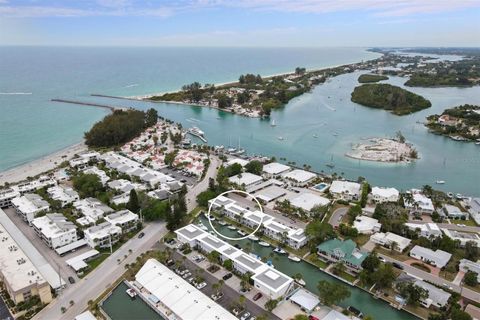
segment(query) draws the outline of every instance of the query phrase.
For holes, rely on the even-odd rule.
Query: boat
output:
[[[334,168],[335,166],[335,164],[333,162],[333,156],[331,156],[331,158],[330,163],[327,163],[326,166],[330,168]]]
[[[228,229],[232,230],[236,230],[238,229],[234,226],[231,225],[227,227]]]
[[[275,267],[272,262],[273,261],[269,260],[266,262],[267,265],[273,268],[275,268]]]
[[[204,215],[205,218],[210,220],[211,221],[215,221],[215,217],[212,215],[210,215],[206,213]]]
[[[136,291],[134,289],[130,288],[126,290],[127,295],[130,296],[131,299],[135,299],[135,298],[137,295]]]
[[[357,317],[359,318],[363,318],[363,313],[358,309],[352,306],[349,306],[347,309]]]
[[[227,222],[223,221],[224,220],[219,220],[218,223],[223,226],[227,225]]]
[[[437,179],[436,184],[445,184],[445,181],[443,180],[438,180]]]
[[[456,199],[460,200],[463,199],[463,195],[459,193],[456,194]]]
[[[259,238],[253,235],[251,235],[247,238],[253,241],[258,241],[259,239]]]
[[[303,286],[307,285],[306,284],[306,282],[302,279],[301,278],[299,279],[294,278],[294,281],[300,285]]]
[[[480,142],[476,142],[475,145],[479,145],[480,147]]]
[[[277,139],[282,141],[286,139],[285,138],[281,136],[280,136],[278,137],[277,138]]]
[[[286,254],[286,251],[279,247],[278,247],[273,250],[273,251],[279,254]]]
[[[270,247],[270,244],[266,242],[262,241],[258,243],[260,246],[266,247]]]
[[[273,118],[270,125],[273,127],[277,126],[276,125],[275,121]]]
[[[313,138],[318,138],[318,135],[317,134],[313,134]]]
[[[238,150],[237,149],[233,147],[229,147],[227,150],[228,153],[234,153]]]
[[[240,230],[238,230],[237,233],[242,236],[248,235],[244,232],[245,231]]]
[[[290,260],[295,262],[299,262],[302,260],[298,257],[293,255],[289,255],[288,258]]]
[[[448,198],[453,198],[453,193],[452,192],[448,192],[447,195]]]

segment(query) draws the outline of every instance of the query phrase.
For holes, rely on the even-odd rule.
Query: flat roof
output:
[[[238,175],[229,178],[229,181],[238,185],[242,185],[244,184],[248,186],[249,185],[263,181],[263,177],[247,172],[245,172]]]
[[[288,166],[277,162],[273,162],[263,166],[263,172],[270,174],[278,174],[282,173],[291,169],[292,168]]]
[[[310,312],[320,303],[320,301],[317,296],[310,292],[302,288],[298,289],[300,290],[295,291],[295,293],[289,297],[289,301],[290,300],[294,302],[302,308],[303,308]]]
[[[268,267],[263,271],[252,276],[252,279],[259,282],[268,287],[276,291],[293,282],[293,279],[290,278],[279,272],[271,267]]]
[[[263,264],[263,263],[259,261],[252,257],[251,257],[244,253],[243,253],[234,259],[238,262],[239,262],[245,266],[252,270],[255,270],[264,265]]]
[[[99,251],[93,249],[78,255],[65,261],[67,265],[71,267],[76,271],[80,270],[87,267],[88,265],[84,261],[88,259],[97,256],[99,253]]]
[[[290,199],[290,203],[294,206],[302,209],[308,211],[312,210],[315,206],[324,206],[329,204],[330,200],[324,197],[308,192],[304,192],[306,193],[301,193],[301,194]]]
[[[317,175],[311,172],[299,169],[295,169],[295,170],[289,172],[283,175],[284,178],[286,178],[294,180],[300,182],[305,182],[310,180],[316,177]]]
[[[257,193],[254,195],[258,198],[267,202],[269,202],[277,199],[287,194],[287,192],[285,189],[275,185],[271,185],[261,190]]]
[[[180,234],[190,240],[192,240],[196,238],[200,235],[204,234],[204,232],[203,231],[192,224],[191,224],[176,230],[175,232]]]
[[[87,243],[88,242],[84,239],[79,239],[79,240],[58,248],[56,249],[55,250],[57,254],[61,255],[78,248],[85,246]]]

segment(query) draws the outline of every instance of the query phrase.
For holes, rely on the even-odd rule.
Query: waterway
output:
[[[271,261],[276,269],[290,276],[300,273],[306,283],[306,288],[313,293],[318,294],[317,283],[322,280],[333,282],[348,286],[346,284],[308,263],[303,261],[297,263],[290,261],[286,255],[277,254],[273,252],[273,247],[261,247],[256,241],[248,240],[228,241],[232,244],[239,244],[243,249],[248,248],[250,252],[254,253],[260,257],[264,257]],[[385,319],[392,320],[412,320],[417,318],[407,312],[394,309],[384,301],[375,299],[368,293],[356,287],[349,286],[351,296],[340,303],[341,307],[353,306],[360,310],[366,315],[372,315],[374,319],[381,320]],[[218,232],[229,237],[241,237],[234,231],[230,230],[226,227],[215,223],[214,226]],[[210,229],[208,221],[202,216],[201,221]]]
[[[165,319],[149,307],[141,298],[137,297],[135,299],[131,299],[125,292],[129,287],[123,282],[114,289],[109,297],[104,302],[102,308],[112,320],[163,320]]]

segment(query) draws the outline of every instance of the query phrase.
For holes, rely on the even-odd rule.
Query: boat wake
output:
[[[135,83],[133,84],[132,84],[124,86],[124,88],[128,88],[135,87],[139,86],[139,84]]]
[[[32,95],[32,93],[30,92],[0,92],[0,95]]]

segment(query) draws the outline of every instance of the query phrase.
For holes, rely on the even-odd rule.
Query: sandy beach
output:
[[[412,151],[415,150],[411,144],[400,142],[394,139],[380,138],[369,138],[366,143],[360,143],[352,146],[352,150],[344,155],[348,157],[361,160],[383,162],[409,162],[416,159],[411,157]]]
[[[16,167],[0,172],[0,185],[3,185],[5,182],[12,183],[18,182],[24,180],[28,177],[32,177],[54,168],[64,161],[70,159],[75,155],[83,151],[87,150],[87,146],[82,142],[63,149],[51,154]]]

